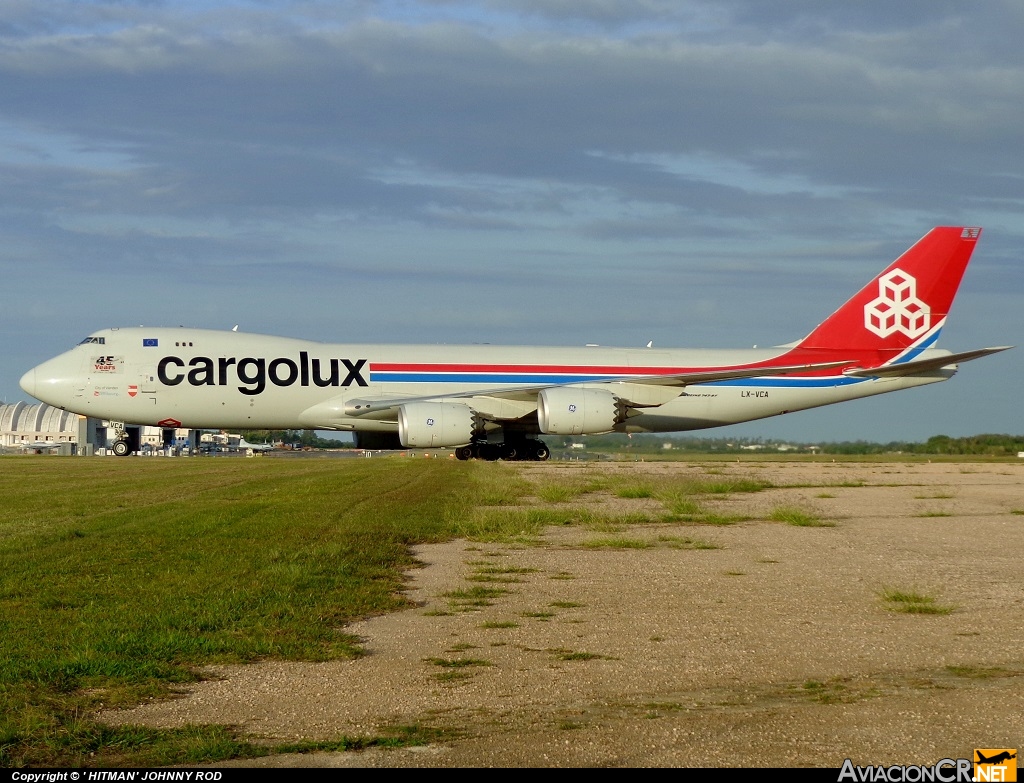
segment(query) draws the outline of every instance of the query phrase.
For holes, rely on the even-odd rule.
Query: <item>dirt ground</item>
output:
[[[618,498],[613,488],[664,474],[762,478],[778,488],[706,499],[705,506],[726,515],[755,518],[729,525],[648,524],[617,531],[571,527],[548,528],[540,545],[518,546],[455,542],[418,548],[424,567],[410,573],[409,594],[417,608],[353,624],[346,630],[365,639],[366,657],[326,663],[268,663],[218,668],[176,700],[150,703],[107,720],[167,727],[193,723],[231,723],[258,737],[281,741],[375,734],[389,726],[418,724],[455,732],[444,740],[418,748],[277,756],[236,766],[822,766],[933,763],[942,758],[970,758],[974,748],[1024,748],[1024,464],[823,463],[728,463],[530,464],[514,468],[535,481],[607,475],[611,489],[571,499],[607,516],[662,508],[658,500]],[[886,588],[924,594],[949,613],[913,614],[892,611],[881,596]],[[446,594],[476,587],[507,589],[473,611],[460,611]],[[779,506],[798,507],[835,526],[801,527],[766,519]],[[594,546],[613,536],[648,542],[648,548]],[[479,582],[480,576],[515,582]]]

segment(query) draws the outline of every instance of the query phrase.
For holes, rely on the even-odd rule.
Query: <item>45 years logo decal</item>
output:
[[[108,356],[100,356],[93,358],[93,371],[97,373],[108,374],[118,373],[122,362],[122,358],[118,356],[106,355]]]
[[[897,268],[879,278],[879,295],[864,307],[864,328],[885,339],[898,331],[910,338],[916,338],[927,332],[931,325],[930,306],[917,297],[917,282],[914,277]]]

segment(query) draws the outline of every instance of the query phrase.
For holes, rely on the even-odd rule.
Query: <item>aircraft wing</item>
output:
[[[1012,348],[1014,346],[1001,346],[981,349],[954,354],[950,354],[918,360],[867,369],[852,369],[844,371],[844,375],[863,378],[890,377],[900,377],[927,372],[990,355]]]
[[[731,369],[719,369],[660,375],[632,376],[603,380],[589,380],[563,385],[572,386],[619,385],[623,387],[674,387],[681,389],[687,386],[739,379],[802,373],[833,369],[851,364],[853,359],[823,363]],[[500,415],[495,418],[515,418],[533,410],[536,405],[536,395],[551,384],[475,390],[458,393],[410,397],[372,398],[347,400],[344,413],[349,416],[368,416],[377,417],[404,404],[419,402],[474,399],[505,400],[511,403],[529,403],[528,408],[511,415]],[[624,388],[623,400],[628,403],[635,403],[638,408],[662,403],[665,399],[655,403],[633,398],[629,391]],[[520,406],[512,406],[513,410]]]

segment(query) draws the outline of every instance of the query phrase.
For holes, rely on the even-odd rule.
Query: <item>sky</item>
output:
[[[386,1],[0,0],[0,401],[27,399],[17,384],[22,373],[104,327],[143,324],[230,328],[334,342],[467,343],[739,348],[798,340],[935,224],[985,227],[939,345],[954,351],[1024,342],[1024,5],[1018,2],[754,0],[394,0]],[[1024,433],[1018,398],[1024,385],[1024,348],[963,365],[947,383],[706,433],[798,440],[922,440],[935,434]]]

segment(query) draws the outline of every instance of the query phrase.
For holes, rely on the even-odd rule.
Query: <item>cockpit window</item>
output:
[[[79,344],[105,344],[105,337],[100,337],[90,336],[81,341]]]

